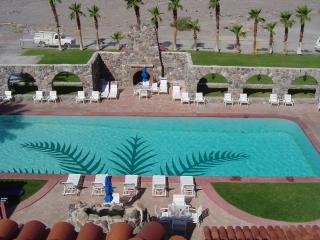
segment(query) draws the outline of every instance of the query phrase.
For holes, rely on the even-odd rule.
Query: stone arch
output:
[[[248,79],[247,77],[246,84],[273,84],[273,80],[272,79],[269,75],[263,74],[259,74],[261,73],[253,75],[251,75]]]
[[[76,94],[77,91],[82,91],[83,89],[83,84],[78,75],[72,72],[66,71],[62,71],[55,74],[55,75],[52,79],[51,83],[52,85],[52,89],[56,91],[58,95],[72,94]]]
[[[133,85],[135,85],[142,81],[143,80],[141,74],[142,74],[142,70],[141,70],[139,71],[138,71],[134,74],[132,79]],[[149,73],[147,73],[147,78],[150,82],[150,79],[151,77]]]
[[[154,81],[154,69],[152,64],[148,65],[145,65],[137,64],[135,65],[130,65],[129,74],[129,81],[131,85],[135,85],[134,82],[134,76],[137,76],[144,66],[145,67],[146,67],[149,75],[149,79],[150,83],[153,83]]]
[[[199,79],[197,83],[196,90],[197,92],[201,92],[205,95],[218,96],[228,91],[228,80],[221,74],[216,72],[212,72],[204,75]]]
[[[26,72],[22,72],[18,73],[12,74],[9,75],[7,85],[8,83],[8,89],[12,91],[12,94],[16,95],[17,94],[33,94],[37,89],[38,91],[38,86],[36,81],[34,77],[30,74]],[[16,82],[15,80],[16,78]]]
[[[314,77],[310,75],[306,74],[302,75],[301,75],[293,79],[291,82],[292,85],[317,85],[318,83],[317,79]],[[303,83],[304,82],[306,83]]]

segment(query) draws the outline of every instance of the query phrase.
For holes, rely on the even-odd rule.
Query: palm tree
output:
[[[121,33],[123,32],[116,32],[110,37],[117,43],[117,47],[119,51],[121,49],[120,44],[121,40],[125,38],[125,36]]]
[[[61,41],[60,32],[60,28],[58,16],[56,9],[56,3],[61,3],[61,0],[49,0],[49,4],[51,8],[52,12],[54,16],[57,32],[58,36],[58,40],[59,50],[62,50]]]
[[[137,22],[138,29],[140,29],[141,24],[140,13],[140,5],[144,4],[142,0],[125,0],[127,3],[127,7],[128,9],[133,8],[134,8],[135,13]]]
[[[300,25],[299,45],[298,50],[297,49],[297,54],[302,54],[302,43],[304,35],[304,30],[305,24],[306,22],[311,20],[310,16],[309,15],[312,10],[305,5],[301,5],[303,6],[298,6],[295,11],[296,11],[296,17],[299,19],[301,27]]]
[[[284,26],[285,29],[284,34],[284,46],[283,51],[286,55],[288,52],[288,41],[289,27],[290,29],[293,25],[295,21],[290,17],[292,17],[292,13],[288,11],[282,11],[280,15],[280,21]]]
[[[173,26],[175,30],[174,31],[174,36],[173,47],[175,51],[177,48],[177,35],[178,31],[177,26],[178,13],[178,9],[183,9],[183,7],[180,3],[180,0],[169,0],[168,9],[170,11],[172,11],[173,15],[173,23],[170,25]]]
[[[81,10],[81,3],[73,2],[69,7],[70,11],[71,10],[70,14],[70,18],[71,20],[76,19],[77,27],[80,39],[80,50],[83,50],[83,45],[82,34],[81,27],[80,16],[85,16],[85,15]]]
[[[242,31],[243,25],[233,24],[235,25],[233,25],[228,29],[235,34],[236,38],[236,46],[238,53],[241,53],[240,42],[240,37],[244,37],[246,36],[246,32]]]
[[[189,27],[192,31],[193,29],[193,42],[194,40],[192,47],[192,49],[197,49],[197,37],[198,39],[197,33],[200,32],[200,27],[199,20],[197,19],[193,20],[190,20],[189,23]]]
[[[161,51],[160,49],[159,36],[159,22],[163,21],[162,20],[160,16],[161,14],[159,10],[158,6],[154,6],[148,9],[148,10],[152,17],[150,20],[152,24],[153,24],[155,29],[156,39],[158,47],[159,56],[161,67],[161,76],[164,77],[164,68]]]
[[[264,29],[266,29],[269,33],[269,54],[272,54],[273,52],[273,38],[275,34],[274,29],[277,23],[275,22],[271,23],[267,23],[264,27]]]
[[[265,22],[265,19],[260,16],[261,10],[262,9],[251,9],[249,13],[249,19],[255,20],[254,21],[254,33],[253,50],[254,55],[257,51],[257,40],[256,42],[257,37],[258,25],[260,23]]]
[[[94,20],[94,22],[96,33],[96,49],[99,50],[100,50],[100,45],[98,29],[98,18],[100,18],[99,12],[99,8],[95,5],[92,5],[91,7],[87,9],[91,18],[92,16]]]
[[[220,52],[220,41],[219,37],[220,31],[220,0],[209,0],[209,9],[215,9],[216,27],[216,51],[219,52]]]

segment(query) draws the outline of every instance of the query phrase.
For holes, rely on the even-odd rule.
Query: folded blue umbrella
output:
[[[112,197],[113,190],[111,181],[111,177],[107,175],[105,178],[105,192],[104,201],[107,202],[111,202],[113,199],[113,195]]]

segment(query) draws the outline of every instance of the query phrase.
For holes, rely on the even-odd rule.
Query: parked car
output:
[[[319,37],[316,42],[315,46],[315,50],[318,51],[320,51],[320,37]]]
[[[59,44],[58,34],[55,32],[53,32],[45,31],[35,32],[33,42],[34,40],[34,45],[41,47],[52,46],[58,46]],[[74,45],[75,45],[76,42],[75,38],[65,36],[64,34],[60,33],[61,43],[62,46],[66,47],[70,47]]]

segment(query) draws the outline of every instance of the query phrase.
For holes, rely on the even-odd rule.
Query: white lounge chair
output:
[[[204,97],[202,92],[197,92],[195,96],[195,102],[198,106],[199,103],[201,103],[205,104],[206,102],[206,98]]]
[[[90,183],[92,184],[92,188],[91,195],[94,196],[103,196],[105,192],[105,179],[107,175],[108,174],[98,174],[94,176],[96,177],[95,178],[94,182]]]
[[[4,94],[5,94],[3,98],[2,97],[2,101],[7,102],[13,101],[11,100],[13,99],[12,92],[10,91],[5,91]]]
[[[113,193],[112,195],[113,199],[112,199],[111,203],[122,205],[120,201],[120,194],[118,193]]]
[[[139,92],[139,99],[144,98],[142,97],[149,98],[150,96],[150,90],[146,89],[140,89]]]
[[[112,82],[110,87],[110,91],[108,97],[108,99],[117,99],[118,97],[118,89],[117,84],[116,82]]]
[[[48,101],[46,102],[55,102],[56,104],[58,97],[57,96],[57,92],[55,91],[51,91],[50,90],[49,95],[46,100]]]
[[[173,200],[172,204],[176,206],[186,206],[185,195],[183,194],[173,194]]]
[[[272,105],[279,105],[280,103],[279,99],[277,95],[278,94],[270,94],[269,103]]]
[[[166,79],[162,79],[160,80],[159,93],[163,93],[167,94],[168,92],[168,81]]]
[[[189,211],[191,215],[192,222],[200,227],[200,225],[203,219],[202,218],[203,209],[202,206],[200,206],[196,209],[194,208],[190,208]]]
[[[238,101],[239,105],[246,104],[248,107],[249,105],[249,98],[248,98],[246,93],[240,93],[240,96]]]
[[[152,196],[157,196],[166,197],[167,195],[166,177],[162,175],[154,175],[152,178]]]
[[[176,86],[174,85],[172,89],[172,99],[173,101],[177,100],[181,100],[181,90],[180,86]]]
[[[152,93],[159,93],[158,83],[156,82],[154,83],[152,83],[151,90]]]
[[[107,99],[109,94],[109,89],[110,85],[109,87],[109,82],[108,82],[102,86],[102,90],[101,95],[100,94],[101,99]]]
[[[76,98],[75,97],[76,103],[81,102],[85,103],[86,100],[87,102],[87,99],[85,95],[85,92],[83,91],[78,91]]]
[[[234,99],[233,101],[232,94],[230,93],[225,93],[224,96],[224,103],[225,105],[230,104],[234,105],[232,104],[234,104]]]
[[[195,195],[195,189],[194,178],[191,176],[181,176],[180,179],[180,183],[181,193],[185,195],[186,196],[190,197],[194,197]]]
[[[284,96],[283,103],[285,106],[289,105],[293,106],[294,104],[294,100],[292,98],[291,94],[285,94]]]
[[[95,102],[97,102],[97,104],[100,100],[100,92],[98,91],[92,91],[90,98],[90,103]]]
[[[66,182],[62,182],[62,183],[64,186],[63,195],[79,195],[80,191],[79,186],[81,178],[81,174],[69,174]]]
[[[125,175],[125,180],[123,188],[123,195],[126,196],[134,196],[138,194],[138,175]]]
[[[34,95],[33,97],[34,103],[38,102],[42,102],[44,99],[45,101],[43,91],[36,91],[35,97]]]
[[[189,105],[190,101],[190,98],[188,92],[182,92],[181,95],[181,103],[183,104],[184,103],[188,103]]]

